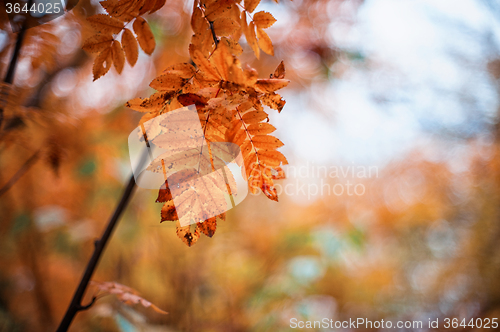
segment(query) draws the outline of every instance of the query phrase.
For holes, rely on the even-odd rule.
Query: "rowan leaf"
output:
[[[262,104],[263,103],[273,109],[278,110],[278,112],[281,112],[286,102],[282,99],[280,95],[273,92],[265,94],[261,97]]]
[[[138,57],[138,48],[137,41],[132,33],[129,29],[124,29],[121,42],[126,58],[128,62],[131,66],[134,66],[137,61]]]
[[[87,18],[91,25],[98,33],[103,34],[109,33],[116,34],[120,32],[123,29],[124,23],[120,20],[105,14],[97,14],[91,16]]]
[[[119,41],[115,40],[112,45],[112,55],[113,63],[117,72],[120,74],[122,71],[124,66],[125,60],[124,52]]]
[[[93,67],[93,71],[94,81],[96,80],[107,73],[111,67],[113,62],[112,51],[111,47],[108,47],[108,48],[104,50],[98,55],[94,61]]]
[[[271,133],[275,131],[276,129],[274,126],[268,123],[254,123],[256,124],[252,124],[247,127],[248,132],[252,135],[263,135]]]
[[[168,73],[159,76],[153,80],[150,84],[150,87],[158,91],[168,91],[177,90],[179,89],[185,84],[186,80],[179,76],[175,74]]]
[[[97,34],[99,35],[94,35],[88,39],[84,42],[82,48],[86,51],[92,53],[98,53],[110,47],[113,41],[113,36],[110,34]]]
[[[155,3],[155,4],[151,10],[150,9],[149,14],[151,14],[159,10],[165,5],[166,1],[167,0],[156,0]],[[146,0],[147,3],[148,0]]]
[[[274,50],[271,39],[270,38],[265,31],[259,28],[257,29],[258,43],[259,47],[266,53],[273,56],[274,54]]]
[[[197,66],[199,69],[208,79],[217,81],[221,79],[221,77],[218,73],[214,66],[209,62],[201,52],[191,45],[190,46],[190,51],[191,57],[193,61]]]
[[[218,17],[213,23],[213,27],[216,34],[216,35],[223,36],[229,36],[233,34],[236,30],[240,28],[239,24],[237,22],[230,18],[226,17]]]
[[[289,81],[285,79],[258,79],[254,86],[257,90],[264,93],[268,93],[273,92],[282,88],[288,85]]]
[[[127,305],[139,304],[146,308],[150,308],[161,314],[168,314],[167,312],[162,310],[155,305],[148,301],[138,295],[138,292],[131,288],[115,282],[102,282],[90,281],[91,285],[96,286],[98,291],[98,293],[94,295],[94,299],[98,296],[107,295],[114,295],[122,302]]]
[[[152,32],[149,25],[146,20],[141,17],[137,17],[133,24],[133,29],[137,36],[137,40],[140,46],[146,54],[151,55],[155,49],[156,43]]]
[[[263,29],[271,27],[276,21],[276,20],[271,13],[263,11],[259,11],[253,15],[253,21],[254,21],[257,28]]]
[[[246,17],[245,12],[242,12],[242,21],[243,29],[247,42],[254,52],[254,53],[258,60],[260,56],[260,51],[256,36],[254,23],[252,21],[247,27],[246,22]]]
[[[246,123],[248,124],[252,124],[257,123],[267,118],[268,118],[268,114],[266,112],[259,110],[255,111],[252,111],[247,113],[242,116],[242,120]]]
[[[260,0],[245,0],[244,2],[244,6],[246,10],[250,13],[252,13],[258,5],[260,2]]]

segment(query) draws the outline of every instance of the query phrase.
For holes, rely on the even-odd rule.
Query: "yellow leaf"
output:
[[[98,53],[110,47],[113,40],[113,36],[110,34],[105,34],[101,35],[99,34],[91,37],[85,41],[82,47],[85,51],[92,53]]]
[[[258,28],[263,29],[271,27],[276,21],[276,19],[269,12],[261,11],[256,13],[255,13],[253,17],[253,20]]]
[[[125,29],[122,35],[122,41],[121,39],[123,50],[124,48],[125,55],[128,62],[131,66],[134,66],[137,61],[138,57],[138,47],[137,42],[134,36],[130,30],[129,29]]]
[[[115,68],[119,74],[122,72],[124,66],[125,60],[124,52],[119,41],[115,40],[112,45],[112,55],[113,61]]]
[[[136,33],[139,44],[143,50],[146,54],[151,55],[154,50],[156,45],[154,37],[149,25],[142,17],[137,17],[133,24],[133,28],[135,33]]]
[[[107,73],[111,67],[113,60],[111,48],[111,46],[103,51],[98,55],[94,61],[93,67],[93,71],[94,81],[96,80]]]
[[[273,92],[269,93],[268,93],[261,97],[261,102],[273,109],[278,110],[278,112],[281,112],[286,102],[281,98],[281,96]]]
[[[253,12],[260,2],[260,0],[245,0],[244,2],[244,6],[247,11],[251,13]]]
[[[239,24],[230,18],[225,17],[221,17],[216,19],[213,23],[213,27],[216,34],[216,35],[223,36],[229,36],[233,34],[239,28]]]
[[[105,14],[96,14],[98,15],[93,15],[87,18],[93,28],[102,34],[105,33],[109,33],[116,34],[120,32],[125,24],[121,20],[114,18]]]
[[[274,51],[271,39],[269,37],[265,31],[259,28],[257,29],[258,43],[259,47],[266,53],[273,56],[274,55]]]

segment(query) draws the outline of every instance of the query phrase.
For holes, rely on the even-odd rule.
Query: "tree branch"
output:
[[[21,167],[12,177],[1,189],[0,187],[0,197],[8,191],[26,172],[35,164],[37,160],[41,150],[37,150]]]
[[[134,190],[136,182],[133,174],[132,174],[119,202],[104,232],[99,240],[95,241],[94,250],[93,254],[89,261],[67,310],[56,332],[66,332],[78,311],[84,310],[91,306],[83,306],[81,303],[83,296],[101,256],[121,215],[127,206]],[[146,148],[143,152],[136,171],[139,172],[146,159],[149,149]],[[92,304],[95,299],[90,303]]]
[[[16,67],[23,41],[28,27],[29,15],[26,15],[21,29],[18,34],[13,54],[5,77],[3,82],[10,87],[14,80]],[[2,105],[0,105],[0,130],[1,128],[4,116],[4,109],[6,100],[2,101]],[[28,8],[30,8],[34,0],[28,0]],[[7,96],[2,96],[2,98],[8,98],[8,94]]]

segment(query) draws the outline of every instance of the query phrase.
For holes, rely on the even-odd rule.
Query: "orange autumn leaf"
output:
[[[124,52],[119,41],[115,40],[112,45],[112,55],[113,63],[117,72],[120,74],[122,71],[124,66],[125,60]]]
[[[271,13],[263,11],[262,11],[255,13],[253,16],[253,21],[254,21],[257,28],[263,29],[271,27],[276,21],[276,20]]]
[[[97,14],[87,18],[91,25],[98,33],[103,34],[109,33],[116,34],[120,32],[123,28],[124,24],[121,20],[114,18],[105,14]]]
[[[271,39],[269,37],[265,31],[259,28],[257,30],[258,44],[261,49],[266,53],[270,55],[274,55],[274,50]]]
[[[252,13],[258,5],[260,2],[260,0],[245,0],[244,3],[245,9],[250,13]]]
[[[154,36],[150,28],[148,23],[142,17],[138,17],[133,24],[133,29],[137,36],[137,40],[140,46],[146,54],[151,55],[154,50],[156,45],[155,41]]]
[[[108,72],[113,62],[112,49],[113,48],[109,47],[108,48],[101,52],[97,57],[94,62],[93,69],[93,73],[94,81]]]
[[[131,66],[134,66],[137,61],[138,57],[138,47],[137,42],[131,31],[128,29],[124,29],[121,41],[122,45],[126,58],[128,62]]]

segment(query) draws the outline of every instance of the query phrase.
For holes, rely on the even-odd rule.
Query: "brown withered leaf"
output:
[[[125,60],[124,52],[119,41],[115,40],[112,45],[112,55],[113,63],[117,72],[120,74],[122,71],[124,66]]]
[[[179,221],[177,221],[176,226],[176,233],[179,238],[189,247],[196,243],[200,236],[200,234],[197,227],[196,226],[194,231],[191,231],[192,225],[182,226],[181,225]]]
[[[93,296],[96,297],[102,295],[114,295],[122,302],[127,305],[139,304],[146,308],[150,308],[159,313],[164,314],[168,314],[167,312],[159,308],[155,305],[148,301],[138,295],[138,292],[131,288],[123,285],[116,282],[103,282],[91,281],[90,284],[96,287],[98,292],[98,293]]]
[[[128,62],[131,66],[134,66],[137,61],[138,57],[138,47],[137,42],[134,36],[130,30],[128,29],[124,29],[121,41],[122,45],[126,58]]]
[[[111,67],[113,62],[112,51],[111,47],[108,47],[99,54],[96,58],[93,65],[93,77],[94,82],[96,80],[107,73]]]
[[[275,71],[272,75],[271,78],[284,79],[285,77],[285,68],[284,63],[282,60],[279,65],[277,67]]]
[[[257,28],[263,29],[271,27],[276,21],[276,20],[271,13],[263,11],[259,11],[253,15],[253,21],[254,21]]]
[[[155,49],[156,43],[153,34],[149,25],[146,20],[141,17],[137,17],[133,24],[133,29],[137,36],[137,40],[140,46],[146,54],[151,55]]]
[[[174,92],[157,92],[152,95],[148,98],[135,98],[127,102],[126,106],[137,111],[142,112],[150,112],[155,113],[160,111],[164,106],[164,104],[174,96]]]
[[[268,106],[273,109],[278,110],[278,112],[281,112],[286,102],[282,99],[280,95],[273,92],[265,94],[261,97],[261,99],[263,104],[267,105]]]
[[[117,34],[123,29],[124,23],[120,20],[105,14],[97,14],[91,16],[87,18],[91,25],[98,33],[103,34],[111,33],[112,34]]]
[[[86,51],[92,53],[98,53],[110,47],[113,41],[113,36],[110,34],[104,34],[100,35],[95,35],[86,40],[83,44],[82,48]]]

